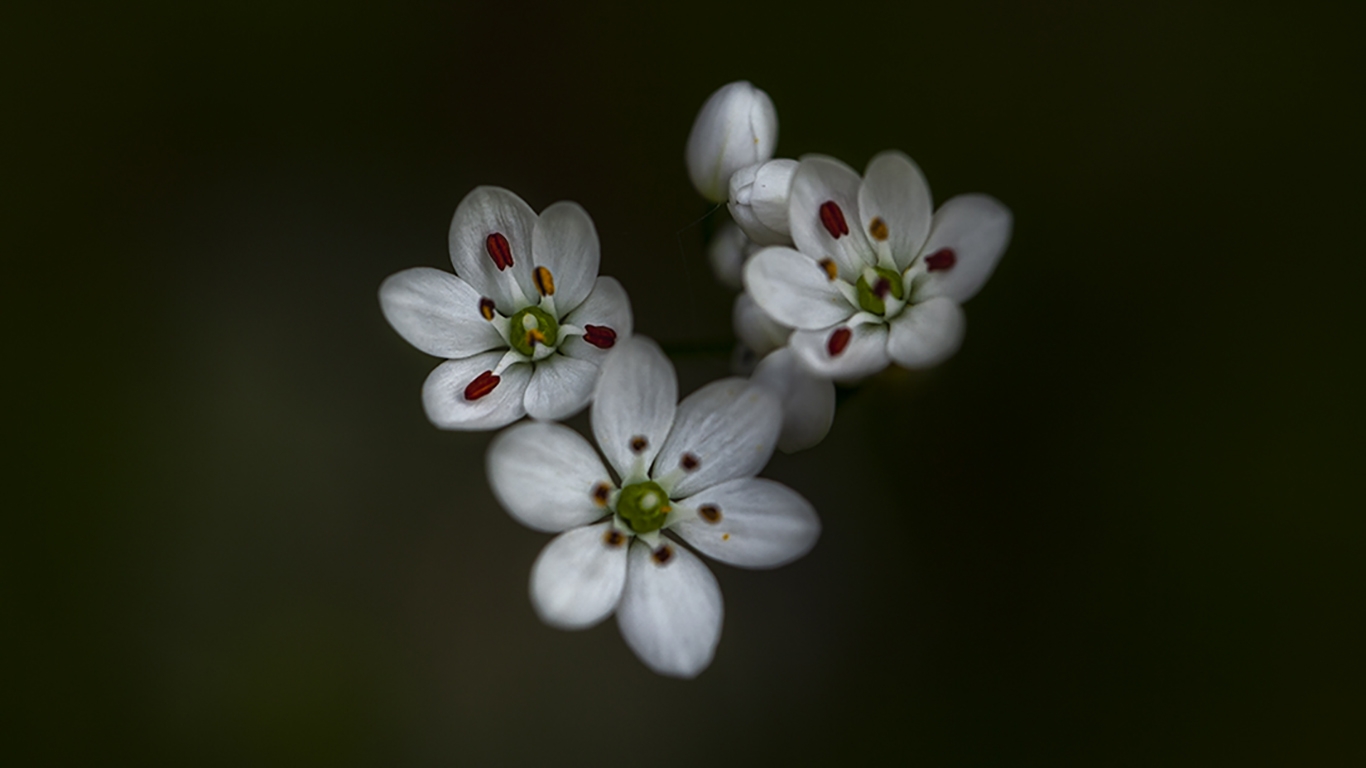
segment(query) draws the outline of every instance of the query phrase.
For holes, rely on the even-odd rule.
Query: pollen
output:
[[[954,249],[945,247],[938,250],[926,257],[925,260],[929,272],[940,271],[946,271],[955,266],[957,258]]]
[[[630,450],[638,454],[647,449],[649,443],[646,437],[637,435],[639,436],[632,437],[629,443]]]
[[[869,233],[876,241],[885,241],[889,238],[889,233],[887,225],[883,219],[875,216],[869,224]]]
[[[502,380],[490,370],[478,375],[464,390],[464,396],[467,401],[474,401],[484,397],[491,393]]]
[[[852,336],[852,331],[846,327],[842,327],[835,330],[828,339],[827,344],[827,350],[831,357],[839,356],[847,348]]]
[[[700,459],[695,455],[691,453],[685,453],[680,460],[680,465],[685,471],[692,472],[700,466]]]
[[[486,250],[500,272],[513,265],[513,259],[509,242],[503,234],[494,231],[486,239]]]
[[[614,346],[617,336],[616,332],[611,327],[594,325],[584,325],[585,332],[583,339],[589,344],[602,349],[608,349]]]
[[[606,507],[610,496],[611,488],[607,483],[598,483],[593,489],[592,494],[594,502],[597,506]]]
[[[842,211],[838,204],[833,201],[827,201],[819,207],[819,215],[820,221],[832,238],[837,239],[844,235],[848,235],[850,231]]]
[[[625,537],[619,530],[611,529],[604,534],[603,539],[604,543],[610,547],[619,547],[625,541]]]
[[[827,258],[820,261],[819,265],[824,271],[829,281],[834,281],[838,275],[838,268],[833,259]]]
[[[707,522],[714,524],[720,521],[723,516],[719,507],[713,504],[704,504],[698,510],[699,516]]]
[[[658,565],[663,565],[669,562],[673,557],[673,549],[668,545],[664,545],[652,552],[652,558]]]
[[[555,292],[555,287],[552,274],[545,266],[538,266],[533,273],[534,282],[539,293],[543,296],[552,296]]]
[[[495,314],[495,304],[493,300],[484,296],[479,302],[479,310],[482,317],[487,321],[493,321]]]

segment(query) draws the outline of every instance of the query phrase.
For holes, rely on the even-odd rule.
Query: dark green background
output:
[[[913,763],[919,765],[1363,765],[1362,510],[1362,16],[1348,4],[909,3],[885,7],[832,4],[441,6],[371,9],[269,3],[3,11],[5,306],[10,458],[6,462],[4,751],[19,765],[708,765]],[[654,677],[626,649],[613,622],[576,634],[541,626],[526,598],[529,565],[548,537],[520,527],[493,502],[481,466],[490,434],[439,433],[424,420],[418,390],[433,361],[408,346],[381,320],[375,291],[386,274],[415,265],[447,267],[446,230],[456,203],[478,183],[510,187],[537,209],[564,198],[584,204],[602,236],[602,266],[631,292],[638,330],[670,345],[728,340],[730,296],[710,278],[701,252],[705,211],[681,165],[686,131],[710,90],[743,77],[769,91],[780,110],[780,155],[827,152],[860,167],[878,150],[900,147],[919,161],[937,196],[989,191],[1015,210],[1016,236],[992,281],[968,306],[970,333],[956,358],[929,374],[884,373],[845,400],[830,438],[812,452],[775,458],[766,473],[805,493],[823,513],[824,537],[805,560],[771,573],[716,566],[728,612],[715,664],[690,684]],[[699,354],[679,360],[685,390],[725,372],[723,358]]]

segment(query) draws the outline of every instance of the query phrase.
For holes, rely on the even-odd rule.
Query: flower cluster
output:
[[[487,474],[497,500],[516,520],[555,535],[532,565],[530,599],[544,623],[564,629],[587,628],[614,614],[625,642],[648,667],[663,675],[691,678],[709,666],[720,639],[724,603],[716,579],[692,550],[726,564],[748,568],[773,568],[804,556],[819,537],[820,521],[811,503],[783,484],[757,477],[776,448],[789,452],[815,447],[829,431],[836,412],[835,382],[854,383],[894,363],[911,369],[932,366],[950,357],[962,343],[965,326],[962,307],[988,279],[1010,238],[1011,213],[986,195],[961,195],[934,209],[928,185],[916,164],[902,152],[881,152],[860,175],[838,159],[817,155],[776,160],[777,114],[769,96],[745,81],[725,85],[704,103],[686,144],[690,180],[706,200],[726,204],[733,221],[720,228],[707,253],[720,282],[740,291],[732,311],[741,375],[710,383],[680,401],[674,368],[658,345],[634,331],[628,295],[615,279],[598,276],[599,242],[589,215],[574,202],[554,203],[538,215],[516,194],[496,187],[477,187],[459,204],[450,227],[451,273],[419,266],[390,276],[379,289],[383,315],[401,336],[423,352],[445,358],[423,385],[423,405],[434,426],[459,430],[495,430],[531,416],[497,435],[487,451]],[[560,422],[590,405],[593,443]]]

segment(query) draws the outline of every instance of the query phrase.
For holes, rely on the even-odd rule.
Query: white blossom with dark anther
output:
[[[598,277],[599,243],[591,218],[577,203],[557,202],[538,215],[515,193],[496,187],[478,187],[458,205],[450,227],[449,246],[456,274],[425,267],[408,269],[386,278],[380,289],[381,308],[387,320],[401,336],[423,352],[448,359],[431,372],[423,387],[423,403],[429,419],[440,428],[462,430],[497,429],[528,414],[537,419],[561,419],[576,413],[589,403],[604,354],[633,331],[630,304],[621,284],[609,277]]]
[[[1011,211],[991,196],[972,194],[953,197],[933,212],[930,191],[918,167],[904,154],[886,151],[872,159],[863,178],[845,164],[827,157],[804,157],[793,179],[789,204],[789,221],[795,248],[771,247],[754,254],[743,269],[746,289],[761,308],[776,321],[796,329],[788,342],[802,364],[813,372],[838,380],[855,380],[880,371],[891,361],[908,368],[931,367],[952,355],[960,346],[966,325],[960,304],[975,295],[990,275],[1009,241],[1012,223]]]
[[[724,606],[715,576],[689,548],[724,563],[749,568],[772,568],[799,558],[813,547],[821,528],[811,504],[783,484],[754,476],[768,462],[781,428],[780,404],[767,387],[739,378],[722,379],[702,387],[679,403],[674,368],[654,342],[638,336],[622,343],[604,361],[591,412],[592,429],[605,463],[588,440],[564,425],[539,422],[520,424],[498,435],[488,450],[488,476],[497,499],[514,518],[535,529],[559,534],[543,550],[532,568],[530,591],[533,605],[543,622],[562,629],[592,627],[615,612],[623,639],[645,664],[660,674],[691,679],[710,665],[720,636]]]
[[[685,154],[688,171],[694,187],[709,201],[719,203],[727,201],[729,178],[739,169],[771,159],[776,146],[778,126],[775,106],[767,94],[745,80],[726,84],[711,95],[700,110],[689,134]]]

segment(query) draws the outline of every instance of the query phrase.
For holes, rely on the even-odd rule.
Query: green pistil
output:
[[[888,284],[888,292],[896,299],[900,300],[903,296],[902,276],[895,271],[883,268],[871,268],[877,277],[871,285],[866,276],[861,276],[856,285],[858,302],[861,309],[877,315],[883,315],[886,310],[884,298],[879,296],[875,289],[878,282],[885,279]]]
[[[510,318],[508,326],[509,343],[514,350],[529,357],[533,356],[537,345],[554,347],[558,338],[559,324],[553,316],[538,307],[528,307],[516,313]]]
[[[636,533],[646,533],[657,530],[662,527],[671,509],[669,497],[657,483],[647,481],[624,486],[618,497],[616,511]]]

